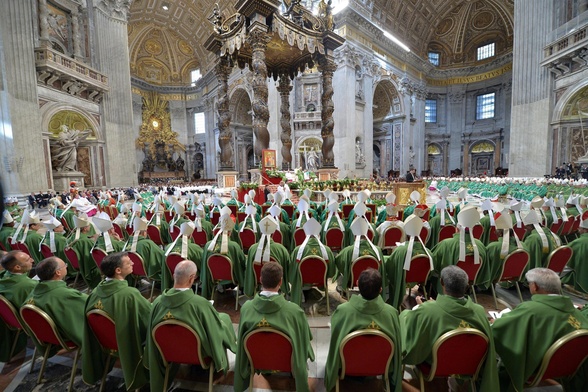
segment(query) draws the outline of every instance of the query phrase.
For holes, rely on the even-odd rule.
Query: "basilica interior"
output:
[[[251,171],[259,167],[262,149],[276,150],[278,169],[327,170],[330,177],[362,178],[403,174],[413,166],[419,174],[444,176],[459,172],[467,176],[506,174],[516,177],[543,177],[565,162],[576,162],[588,152],[584,130],[588,113],[587,42],[588,0],[569,0],[405,1],[375,0],[317,0],[252,2],[244,1],[146,0],[31,0],[2,2],[0,34],[0,162],[6,193],[17,196],[48,189],[64,190],[72,179],[89,188],[133,186],[159,179],[218,180],[220,186],[250,179]],[[67,143],[76,147],[72,168],[61,162]],[[74,140],[68,140],[65,131],[88,131]]]

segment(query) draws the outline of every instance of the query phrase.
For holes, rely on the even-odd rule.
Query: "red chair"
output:
[[[563,227],[561,229],[561,236],[565,241],[566,239],[565,237],[571,233],[575,222],[575,218],[572,216],[568,216],[568,221],[564,223]]]
[[[494,298],[495,308],[498,309],[497,304],[497,300],[494,285],[497,283],[507,281],[514,281],[516,286],[520,301],[522,304],[523,300],[520,289],[519,282],[529,262],[530,256],[528,252],[522,249],[518,249],[507,255],[502,266],[501,274],[497,281],[491,283],[492,294]]]
[[[194,230],[191,236],[194,243],[202,247],[206,244],[209,240],[207,232],[203,229],[200,233],[196,230]]]
[[[588,330],[583,329],[579,329],[565,335],[552,344],[543,357],[541,364],[536,372],[530,378],[528,382],[528,387],[535,387],[543,381],[550,379],[560,379],[573,376],[580,368],[588,356]]]
[[[93,248],[91,252],[91,255],[99,270],[102,260],[109,254],[103,250],[99,248]]]
[[[293,235],[294,241],[294,246],[298,246],[302,244],[304,241],[306,237],[306,235],[302,227],[300,227],[295,230]]]
[[[159,227],[158,227],[154,225],[148,225],[147,230],[147,234],[148,238],[152,240],[155,244],[159,246],[163,246],[164,244],[163,240],[162,239]]]
[[[340,251],[343,249],[344,235],[344,231],[342,231],[337,227],[332,227],[326,231],[325,236],[325,245],[331,249],[335,253]]]
[[[215,287],[212,291],[211,298],[212,300],[218,284],[231,283],[237,286],[233,273],[233,264],[230,258],[225,255],[219,254],[212,254],[207,260],[206,264],[211,278]],[[238,288],[234,289],[236,301],[235,310],[238,310]]]
[[[513,228],[514,233],[515,233],[520,240],[523,240],[526,233],[526,230],[524,225],[521,226],[521,228],[517,228],[516,225]]]
[[[452,238],[455,233],[457,232],[457,228],[455,226],[451,225],[446,225],[442,227],[441,226],[439,233],[438,239],[438,243],[444,240],[445,239]]]
[[[484,232],[484,229],[482,225],[478,224],[476,224],[472,229],[472,234],[475,239],[480,240]]]
[[[233,216],[237,216],[237,214],[238,210],[237,205],[233,204],[231,205],[227,205],[231,211],[231,213]]]
[[[119,224],[113,223],[113,228],[116,234],[122,239],[126,238],[124,233],[123,230]]]
[[[41,243],[40,245],[40,249],[41,253],[45,259],[46,258],[53,257],[54,255],[49,246],[44,243]]]
[[[240,240],[242,248],[245,254],[247,254],[250,247],[256,243],[257,241],[256,234],[253,230],[248,228],[244,228],[243,231],[238,231],[238,236]]]
[[[165,221],[168,223],[173,219],[174,215],[172,211],[164,211],[163,213]]]
[[[12,244],[12,246],[13,250],[17,249],[25,253],[30,257],[33,258],[30,252],[26,243],[17,242],[16,244]],[[33,260],[35,261],[36,264],[37,262],[37,260]]]
[[[550,269],[560,275],[563,270],[567,264],[571,259],[573,255],[573,250],[568,246],[560,246],[552,251],[548,256],[546,268]]]
[[[69,225],[66,219],[63,216],[59,219],[65,229],[68,233],[72,231],[72,230]]]
[[[474,255],[466,255],[466,258],[464,262],[458,261],[455,265],[464,270],[468,276],[469,285],[470,285],[474,300],[477,304],[477,299],[474,287],[473,286],[476,280],[477,275],[483,263],[481,256],[478,264],[474,264]]]
[[[23,321],[34,336],[36,340],[41,346],[45,347],[45,352],[37,380],[37,384],[41,383],[42,378],[51,348],[55,346],[60,347],[69,352],[75,352],[68,391],[72,390],[78,362],[80,347],[76,346],[73,342],[65,340],[60,334],[52,318],[44,311],[32,304],[26,304],[21,307],[20,312]],[[32,369],[34,366],[34,360],[31,364]]]
[[[170,368],[173,363],[182,364],[198,365],[205,369],[209,369],[209,379],[208,388],[209,392],[213,391],[214,363],[210,357],[205,357],[202,351],[202,346],[200,338],[194,329],[185,323],[177,320],[167,320],[159,323],[152,329],[152,336],[155,344],[162,358],[165,368],[164,391],[168,390]]]
[[[344,219],[348,219],[350,213],[353,209],[354,208],[354,204],[343,204],[342,206],[342,210]]]
[[[180,234],[180,228],[174,225],[169,225],[169,234],[173,242]],[[173,232],[172,230],[173,227]]]
[[[210,220],[213,225],[217,225],[219,221],[220,217],[220,212],[216,211],[213,211],[212,216],[210,219]]]
[[[291,339],[285,333],[269,327],[262,327],[249,332],[245,337],[243,342],[245,352],[249,360],[250,368],[250,381],[249,390],[253,392],[253,380],[255,372],[283,372],[292,373],[292,362],[293,344]]]
[[[377,216],[376,210],[377,212],[376,205],[374,204],[369,203],[371,204],[366,204],[366,207],[368,207],[369,211],[366,215],[366,216],[371,223],[373,223],[373,218]],[[367,215],[369,214],[370,216]],[[371,211],[371,215],[370,213]]]
[[[330,315],[330,310],[329,301],[327,276],[328,270],[328,265],[329,261],[317,256],[307,256],[298,262],[298,272],[300,275],[300,280],[303,286],[311,286],[320,288],[324,288],[327,307],[327,314]]]
[[[423,226],[419,234],[419,236],[423,242],[424,243],[426,244],[430,236],[430,228]]]
[[[369,209],[365,212],[365,216],[368,222],[373,223],[374,214],[373,214],[371,209]]]
[[[166,256],[165,263],[169,271],[171,276],[173,276],[176,267],[181,261],[185,260],[181,255],[181,254],[175,252],[171,252]]]
[[[489,343],[488,337],[480,331],[472,328],[460,328],[448,332],[439,337],[434,344],[432,351],[432,364],[422,363],[416,366],[420,382],[420,390],[424,392],[425,388],[424,381],[430,382],[435,378],[441,377],[445,378],[457,375],[464,376],[469,376],[472,389],[475,392],[475,381],[487,354]]]
[[[272,238],[274,242],[278,243],[283,244],[283,236],[281,232],[277,230],[272,234]]]
[[[247,215],[245,212],[240,211],[236,213],[237,222],[240,223],[244,221]]]
[[[288,204],[284,204],[280,206],[286,213],[291,220],[294,215],[295,208],[294,205]]]
[[[151,220],[153,217],[155,213],[154,211],[146,211],[145,214],[145,219],[146,217],[147,221],[151,221]]]
[[[132,225],[130,226],[126,226],[125,228],[125,232],[126,230],[128,237],[133,236],[134,233],[134,229]]]
[[[76,273],[76,274],[73,285],[74,286],[76,285],[80,272],[79,260],[76,251],[71,248],[66,248],[65,247],[64,252],[68,260],[70,265]]]
[[[339,392],[339,380],[343,380],[346,375],[355,377],[360,376],[366,377],[382,375],[385,389],[386,391],[390,391],[388,375],[390,366],[394,353],[394,343],[391,338],[379,330],[373,329],[364,329],[352,332],[345,336],[339,347],[339,353],[341,361],[341,368],[339,377],[337,378],[336,391]]]
[[[22,326],[17,315],[17,311],[11,302],[2,295],[0,295],[0,319],[2,320],[9,330],[16,332],[9,356],[8,364],[15,353],[14,353],[20,334],[23,330]],[[34,362],[36,350],[33,356],[33,364]]]
[[[380,269],[380,263],[377,259],[372,256],[366,255],[367,256],[362,256],[353,261],[350,267],[350,280],[347,284],[346,291],[348,299],[349,297],[349,290],[354,288],[358,286],[358,282],[359,276],[363,271],[369,268]]]
[[[431,264],[428,255],[424,254],[420,254],[412,257],[411,260],[409,270],[405,271],[405,282],[407,289],[410,289],[410,285],[415,283],[420,285],[423,287],[425,298],[429,298],[426,291],[426,283],[431,270]]]
[[[498,241],[498,236],[496,231],[496,227],[492,226],[490,227],[489,242],[493,242]]]
[[[118,356],[118,344],[116,338],[116,329],[114,321],[107,313],[99,309],[93,309],[86,314],[87,319],[90,329],[107,355],[107,359],[104,370],[99,392],[103,392],[106,377],[108,373],[111,358]]]
[[[151,288],[149,300],[151,303],[153,296],[155,281],[149,278],[147,272],[144,261],[141,255],[135,252],[129,251],[126,253],[133,263],[133,270],[132,275],[136,276],[136,284],[140,277],[144,277],[151,281]]]
[[[575,218],[569,233],[567,235],[572,236],[570,235],[576,236],[581,220],[580,216],[578,216]],[[567,239],[566,240],[567,242]]]
[[[396,247],[396,243],[400,242],[405,235],[404,231],[401,227],[395,226],[388,226],[383,233],[384,240],[382,250],[394,250]]]
[[[558,219],[558,222],[556,223],[552,223],[550,227],[550,230],[555,233],[555,234],[560,235],[561,230],[563,227],[565,223],[563,220],[564,219]]]

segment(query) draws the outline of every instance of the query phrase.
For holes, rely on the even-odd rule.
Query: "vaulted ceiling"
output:
[[[429,50],[441,53],[441,68],[463,67],[475,63],[475,48],[489,41],[496,42],[496,56],[512,51],[514,0],[349,0],[350,5],[377,25],[393,34],[406,44],[415,53],[424,58]],[[131,56],[131,70],[134,75],[150,83],[162,85],[179,85],[189,83],[189,70],[200,67],[204,74],[212,64],[213,57],[204,47],[204,42],[212,32],[212,24],[208,21],[214,6],[214,0],[136,0],[132,3],[129,24],[129,45]],[[237,0],[217,0],[223,14],[226,18],[234,13]],[[301,0],[307,5],[319,0]]]

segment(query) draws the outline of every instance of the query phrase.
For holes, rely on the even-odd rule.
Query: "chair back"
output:
[[[116,234],[122,239],[126,238],[125,237],[122,227],[118,224],[117,223],[113,223],[113,228]]]
[[[231,211],[231,213],[233,216],[237,216],[237,205],[233,204],[231,205],[227,205]]]
[[[352,262],[351,267],[351,280],[350,287],[356,287],[358,284],[358,280],[360,273],[369,268],[373,268],[379,271],[380,267],[380,263],[377,259],[372,256],[367,255],[363,256],[357,258],[356,260]]]
[[[63,347],[65,349],[70,350],[76,347],[75,344],[69,341],[66,342],[59,333],[56,325],[52,318],[45,312],[36,306],[31,304],[26,304],[21,307],[20,312],[21,318],[28,328],[33,334],[38,342],[44,345],[49,344]]]
[[[371,212],[371,214],[367,213],[366,216],[367,217],[369,221],[373,223],[373,218],[377,216],[376,212],[377,210],[376,205],[372,203],[368,203],[370,204],[366,204],[366,206]]]
[[[116,338],[116,329],[114,320],[105,312],[99,309],[93,309],[86,314],[87,320],[90,328],[101,346],[107,350],[118,351],[118,344]]]
[[[489,238],[489,242],[493,242],[498,241],[498,235],[495,226],[491,226],[490,229]]]
[[[476,224],[472,229],[472,234],[475,239],[480,240],[484,232],[484,229],[482,225],[478,224]]]
[[[59,219],[62,224],[67,232],[71,232],[71,229],[66,219],[63,216]]]
[[[165,263],[170,272],[171,275],[173,276],[176,267],[181,261],[186,260],[179,253],[175,252],[171,252],[166,256]]]
[[[133,269],[132,274],[138,276],[142,276],[146,277],[148,276],[146,270],[144,261],[141,255],[135,252],[129,251],[126,253],[133,263]]]
[[[471,376],[475,380],[484,361],[489,347],[489,340],[487,336],[479,330],[471,328],[459,328],[448,332],[439,337],[433,345],[432,354],[433,359],[431,365],[425,364],[417,365],[422,372],[427,376],[427,381],[431,381],[434,377],[449,377],[455,375]]]
[[[404,235],[404,231],[401,227],[395,226],[390,226],[386,228],[383,234],[384,236],[384,244],[382,249],[392,249],[396,248],[396,243],[400,242]]]
[[[126,226],[125,229],[126,233],[127,231],[128,236],[133,236],[134,232],[134,230],[133,226]]]
[[[207,260],[207,267],[210,273],[211,278],[214,282],[225,281],[230,281],[234,282],[232,268],[233,267],[231,259],[225,255],[219,254],[212,254]]]
[[[524,225],[521,225],[523,226],[519,228],[515,226],[513,226],[513,230],[514,232],[521,241],[523,240],[526,233],[526,230]]]
[[[477,275],[483,263],[481,256],[478,264],[474,264],[474,255],[466,255],[465,262],[458,261],[455,265],[464,270],[468,276],[468,280],[471,285],[474,281],[475,282]]]
[[[292,357],[293,347],[292,340],[284,333],[275,329],[267,327],[262,327],[249,332],[245,337],[243,342],[245,351],[249,360],[252,374],[255,370],[285,372],[292,372]]]
[[[17,242],[17,243],[12,245],[13,249],[14,249],[16,245],[16,248],[19,250],[25,253],[30,257],[32,258],[32,256],[26,243]],[[35,264],[37,261],[38,260],[35,260]]]
[[[165,364],[172,363],[199,365],[204,368],[208,368],[211,362],[211,358],[203,355],[201,342],[200,338],[194,329],[184,322],[176,320],[167,320],[159,323],[152,329],[152,336],[156,346]]]
[[[330,248],[334,252],[339,252],[343,247],[344,235],[344,231],[341,231],[339,227],[332,227],[326,231],[325,236],[325,245]]]
[[[48,258],[54,256],[54,255],[49,246],[44,243],[41,243],[40,246],[40,251],[44,258]]]
[[[344,219],[346,219],[348,218],[350,213],[353,209],[354,208],[354,204],[343,204],[342,206],[342,210]]]
[[[9,329],[14,330],[21,330],[22,326],[17,315],[16,309],[13,305],[7,298],[0,294],[0,317],[8,327]]]
[[[567,334],[562,337],[552,344],[546,352],[536,373],[531,377],[530,386],[537,386],[541,381],[549,379],[558,379],[573,376],[584,362],[588,355],[588,330],[580,329]]]
[[[412,256],[409,270],[405,271],[405,283],[413,283],[424,284],[428,279],[429,274],[431,270],[430,261],[426,254],[421,254]]]
[[[573,255],[573,250],[568,246],[560,246],[552,251],[549,255],[547,261],[547,268],[552,270],[558,274],[560,274],[571,259]]]
[[[328,268],[327,261],[317,256],[308,256],[300,260],[298,267],[301,278],[302,284],[309,284],[316,285],[323,288],[326,283]]]
[[[572,231],[573,226],[575,221],[575,219],[573,216],[569,216],[567,221],[566,221],[561,229],[561,232],[560,232],[562,236],[566,236],[570,234]]]
[[[147,234],[148,238],[152,240],[155,244],[159,246],[163,246],[164,244],[161,235],[159,227],[158,227],[154,225],[148,225],[147,230]]]
[[[70,248],[66,248],[65,247],[64,252],[70,264],[75,270],[79,270],[79,260],[77,254],[74,249]]]
[[[173,242],[176,238],[180,236],[180,229],[178,226],[169,224],[169,234]],[[173,232],[172,230],[173,227]]]
[[[452,238],[453,236],[457,231],[456,227],[452,225],[446,225],[442,227],[441,226],[439,233],[438,242],[440,242],[444,240],[445,239]]]
[[[505,281],[520,281],[523,273],[526,267],[529,262],[530,256],[526,250],[522,249],[518,249],[507,255],[504,261],[501,274],[498,282]]]
[[[556,223],[552,223],[550,227],[550,230],[556,234],[560,235],[560,232],[565,223],[563,220],[564,219],[558,219],[558,222]]]
[[[419,234],[419,236],[423,242],[424,243],[426,244],[429,238],[430,234],[430,228],[423,226]]]
[[[243,250],[246,254],[248,252],[249,248],[257,242],[256,234],[253,230],[248,228],[244,228],[243,231],[239,231],[238,234],[239,239],[240,239]]]
[[[147,221],[151,221],[152,218],[155,213],[156,212],[147,210],[145,213],[145,219],[146,217]]]
[[[247,215],[246,213],[242,211],[238,211],[236,214],[237,221],[240,223],[244,221]]]
[[[272,238],[274,242],[278,243],[283,244],[283,236],[281,232],[277,230],[272,234]]]
[[[216,211],[213,211],[212,215],[210,219],[210,220],[213,225],[217,225],[219,221],[220,217],[220,212]]]
[[[300,227],[296,229],[293,236],[294,238],[295,245],[293,246],[300,246],[304,241],[306,237],[306,235],[302,227]]]
[[[202,247],[207,243],[209,239],[206,231],[202,229],[201,233],[196,230],[195,229],[192,233],[191,237],[192,237],[194,243]]]
[[[286,213],[291,220],[294,214],[294,205],[286,204],[284,205],[281,206],[281,207]]]
[[[341,361],[341,371],[340,378],[343,379],[346,375],[353,376],[375,376],[388,374],[391,361],[394,354],[394,343],[391,338],[381,331],[374,329],[365,329],[352,332],[345,336],[339,347],[339,353]]]
[[[576,233],[580,225],[581,221],[581,217],[580,215],[575,218],[570,230],[570,231],[568,234],[568,235]]]
[[[172,211],[169,211],[167,210],[163,212],[164,218],[168,224],[173,218],[173,214]]]
[[[101,261],[109,254],[103,250],[99,248],[93,248],[91,252],[92,257],[95,263],[100,270]]]

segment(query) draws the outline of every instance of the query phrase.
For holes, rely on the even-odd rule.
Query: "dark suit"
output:
[[[407,183],[411,183],[415,181],[415,176],[410,172],[409,171],[406,175],[406,181]]]

